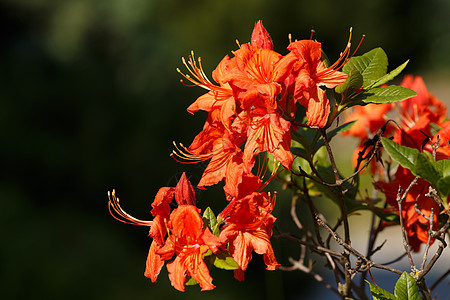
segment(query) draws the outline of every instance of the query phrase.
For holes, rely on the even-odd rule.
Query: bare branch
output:
[[[409,246],[407,233],[404,224],[402,210],[402,203],[409,191],[417,182],[419,178],[417,177],[416,176],[405,191],[404,193],[400,186],[399,187],[396,200],[398,204],[399,212],[400,226],[402,231],[402,235],[403,245],[408,256],[411,268],[411,271],[415,272],[416,270],[415,265],[412,258]]]
[[[324,280],[320,275],[316,273],[299,261],[294,260],[291,256],[288,258],[292,266],[290,267],[285,267],[281,266],[280,269],[283,270],[288,271],[299,270],[309,275],[313,278],[318,282],[325,286],[328,289],[332,291],[338,295],[340,295],[339,291]]]

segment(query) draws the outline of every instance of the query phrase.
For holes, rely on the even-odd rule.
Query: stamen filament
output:
[[[151,226],[153,223],[153,221],[145,221],[135,218],[127,213],[123,210],[119,203],[119,199],[115,196],[115,190],[113,190],[111,194],[108,190],[108,209],[111,215],[117,220],[124,223],[133,225],[146,226]],[[118,214],[121,218],[117,217],[114,213]]]

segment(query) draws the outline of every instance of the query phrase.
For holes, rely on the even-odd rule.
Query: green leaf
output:
[[[444,197],[448,197],[446,196],[450,195],[450,176],[448,176],[441,178],[437,183],[436,188]]]
[[[356,121],[357,120],[349,122],[348,122],[341,125],[328,132],[327,133],[327,140],[330,141],[331,141],[332,138],[338,134],[346,131],[350,129]],[[324,142],[322,137],[321,139],[317,141],[313,147],[312,152],[313,153],[317,152],[317,151],[320,147],[324,146]]]
[[[219,236],[220,232],[215,214],[213,212],[210,207],[207,207],[204,212],[202,218],[203,221],[208,227],[215,236]]]
[[[397,297],[387,291],[376,285],[369,282],[371,294],[372,294],[374,300],[397,300]]]
[[[357,100],[362,101],[366,103],[391,103],[401,101],[413,97],[417,95],[413,90],[400,86],[390,85],[390,86],[379,88],[373,88],[366,90],[359,94],[353,99]]]
[[[213,264],[218,268],[228,270],[232,270],[239,269],[239,265],[236,262],[230,255],[228,252],[220,252],[222,253],[215,254]]]
[[[442,177],[445,177],[450,176],[450,160],[446,159],[438,161],[435,164],[436,168],[439,172]]]
[[[434,166],[434,162],[433,161],[429,159],[427,155],[423,153],[420,153],[417,157],[415,165],[414,170],[411,170],[413,174],[422,178],[429,182],[432,186],[437,186],[437,183],[441,176]]]
[[[386,54],[382,48],[376,48],[360,56],[355,56],[350,59],[344,66],[342,70],[345,73],[350,74],[351,70],[355,69],[359,71],[363,78],[363,86],[365,87],[371,85],[382,77],[387,73],[388,59]]]
[[[408,59],[407,61],[398,67],[387,74],[380,78],[371,85],[370,88],[374,88],[386,83],[390,81],[400,74],[403,69],[405,68],[409,61]]]
[[[393,159],[398,162],[402,166],[410,170],[414,173],[413,171],[415,167],[416,160],[420,152],[416,149],[403,146],[399,145],[393,141],[387,138],[382,137],[381,140],[384,148],[391,157]]]
[[[319,130],[311,128],[301,127],[296,132],[292,131],[291,134],[291,138],[297,142],[302,146],[306,153],[307,157],[311,157],[314,153],[313,150],[314,146],[318,141],[321,135],[319,131]]]
[[[191,278],[188,279],[185,283],[185,285],[197,285],[198,283],[195,279],[191,277]]]
[[[335,88],[335,92],[341,94],[348,90],[357,90],[363,86],[363,78],[361,74],[358,70],[354,69],[352,69],[349,73],[347,78],[345,82]]]
[[[418,288],[415,281],[411,275],[406,272],[403,272],[396,284],[395,286],[395,290],[394,292],[396,297],[400,300],[421,300],[421,297],[420,297]]]
[[[377,208],[379,207],[370,208],[370,210],[374,213],[381,219],[388,222],[394,222],[397,224],[399,224],[399,217],[397,213],[391,213],[387,212],[383,209]]]
[[[305,159],[305,160],[309,160],[310,158],[307,152],[302,148],[297,147],[294,147],[290,148],[291,152],[293,155],[301,157]]]

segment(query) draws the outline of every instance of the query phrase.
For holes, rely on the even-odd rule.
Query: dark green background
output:
[[[169,157],[174,140],[188,145],[201,129],[206,115],[191,116],[184,109],[204,92],[199,88],[188,88],[181,85],[175,69],[182,66],[180,58],[193,50],[202,57],[206,73],[210,74],[221,58],[237,47],[235,41],[248,42],[255,21],[261,19],[273,37],[276,51],[285,55],[289,32],[297,39],[309,38],[311,28],[332,61],[345,46],[350,25],[354,30],[354,45],[358,43],[362,34],[367,35],[358,54],[381,45],[387,52],[393,67],[411,58],[407,72],[418,73],[450,74],[449,2],[444,0],[420,1],[337,1],[329,0],[301,1],[223,0],[219,1],[133,0],[69,0],[61,1],[39,0],[0,0],[0,191],[1,211],[0,284],[2,299],[178,299],[199,298],[232,299],[315,298],[313,288],[317,286],[300,273],[265,272],[261,257],[254,255],[245,283],[235,281],[231,272],[213,271],[214,282],[218,287],[214,292],[200,293],[198,287],[190,287],[185,294],[172,290],[165,270],[156,285],[142,276],[150,239],[146,236],[148,229],[124,225],[114,220],[107,211],[107,191],[115,188],[126,211],[139,218],[149,219],[150,204],[160,186],[175,185],[179,173],[186,170],[195,184],[199,180],[202,166],[182,166]],[[200,207],[213,206],[218,213],[225,203],[219,189],[201,193],[198,201]],[[279,197],[277,225],[289,230],[288,202]],[[297,256],[297,249],[288,247],[288,243],[276,243],[275,248],[280,261],[287,264],[287,255]]]

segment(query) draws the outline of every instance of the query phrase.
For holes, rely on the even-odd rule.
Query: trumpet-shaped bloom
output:
[[[114,192],[109,197],[109,205],[111,214],[117,219],[123,222],[143,226],[150,226],[149,234],[153,239],[148,253],[144,275],[155,282],[165,262],[171,259],[175,253],[175,259],[167,264],[170,279],[173,286],[180,291],[184,291],[184,286],[187,276],[194,278],[200,285],[203,290],[209,290],[215,287],[212,283],[212,278],[202,256],[208,250],[217,253],[222,245],[217,237],[212,234],[208,228],[204,226],[199,210],[195,205],[195,192],[184,172],[175,187],[164,187],[159,190],[152,204],[151,212],[154,217],[153,221],[142,221],[131,216],[122,209]],[[171,212],[169,204],[175,199],[178,207]]]
[[[289,74],[291,70],[291,66],[295,63],[296,59],[294,55],[288,55],[284,56],[274,51],[267,49],[261,49],[248,44],[244,44],[235,52],[236,68],[230,70],[225,78],[229,83],[233,90],[233,95],[239,102],[243,110],[248,111],[254,107],[263,107],[271,113],[277,108],[276,96],[282,92],[282,83]]]
[[[274,270],[280,266],[277,262],[270,241],[272,233],[273,222],[277,219],[271,213],[273,208],[275,197],[271,199],[266,193],[260,193],[254,192],[242,198],[233,200],[218,217],[218,221],[222,221],[226,224],[219,237],[222,243],[229,242],[229,252],[239,266],[242,271],[246,271],[249,261],[251,260],[253,251],[259,254],[262,254],[268,270]]]
[[[308,120],[307,125],[312,126],[324,127],[326,125],[330,109],[329,102],[324,91],[320,89],[321,86],[329,88],[333,88],[346,81],[347,74],[336,70],[339,64],[348,52],[348,46],[337,62],[330,67],[326,68],[321,58],[321,44],[311,40],[302,40],[291,43],[287,48],[297,57],[295,85],[294,94],[294,99],[307,108],[307,116]]]
[[[176,253],[176,258],[171,262],[166,265],[169,272],[169,276],[171,283],[177,290],[185,291],[185,283],[187,276],[194,278],[199,284],[203,290],[210,290],[216,288],[212,283],[212,278],[206,265],[201,256],[209,250],[211,250],[216,253],[221,245],[218,238],[212,234],[208,228],[204,226],[202,219],[199,213],[199,209],[192,205],[181,205],[171,213],[168,228],[172,231],[164,246],[156,252],[165,259],[169,259]]]
[[[253,165],[255,155],[256,155],[262,152],[268,152],[286,168],[291,169],[293,158],[290,148],[291,141],[290,136],[290,123],[284,119],[279,115],[275,113],[268,113],[258,116],[254,116],[250,120],[246,114],[242,113],[240,117],[235,121],[240,122],[243,120],[249,124],[247,127],[247,134],[248,138],[245,145],[243,159],[245,165]]]

